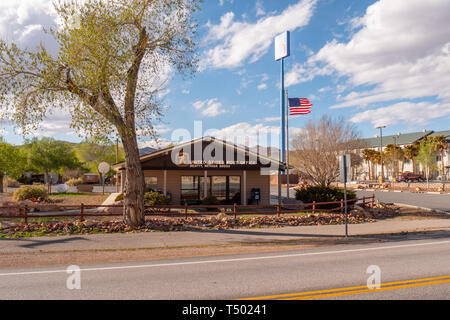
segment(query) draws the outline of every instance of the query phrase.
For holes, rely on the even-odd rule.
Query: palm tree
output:
[[[448,147],[448,143],[444,135],[439,135],[434,137],[435,143],[435,150],[440,152],[441,158],[441,173],[442,181],[444,178],[445,171],[444,160],[444,152]]]
[[[364,149],[362,152],[362,158],[367,162],[368,166],[369,179],[371,179],[371,166],[372,156],[371,149]]]
[[[382,150],[381,152],[379,151],[373,150],[373,163],[374,163],[378,165],[383,165],[384,161],[382,158]],[[375,172],[374,175],[375,177]]]
[[[415,163],[414,159],[418,154],[418,145],[416,144],[412,144],[404,147],[404,154],[405,158],[412,161],[413,173],[415,173]]]
[[[393,144],[387,144],[385,148],[386,161],[387,165],[391,168],[393,178],[394,177],[396,177],[398,173],[398,162],[403,159],[404,153],[401,147]]]

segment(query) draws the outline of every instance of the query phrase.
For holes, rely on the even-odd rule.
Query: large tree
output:
[[[13,177],[17,179],[23,172],[23,170],[26,165],[26,158],[24,155],[24,153],[19,147],[11,145],[7,143],[0,136],[0,193],[3,193],[3,180],[5,176]]]
[[[291,162],[298,171],[300,176],[315,185],[328,186],[338,178],[339,174],[339,168],[338,157],[343,154],[354,153],[351,157],[352,166],[358,165],[362,158],[356,156],[356,150],[361,149],[360,145],[359,136],[354,126],[347,122],[342,118],[334,119],[326,115],[317,121],[313,120],[309,120],[304,128],[292,138],[292,144],[293,148]]]
[[[72,169],[78,168],[81,164],[78,160],[72,148],[72,146],[65,142],[59,141],[52,138],[47,138],[45,137],[41,139],[35,138],[25,141],[24,148],[28,154],[28,165],[33,171],[43,173],[50,190],[50,184],[49,173],[58,171],[65,168]]]
[[[436,142],[434,137],[427,136],[422,140],[421,140],[419,144],[418,153],[416,157],[416,161],[421,164],[423,169],[424,169],[427,183],[427,189],[429,186],[429,179],[432,172],[434,170],[437,168],[436,161]]]
[[[116,163],[116,145],[112,143],[97,143],[89,140],[85,140],[80,144],[75,147],[74,150],[78,158],[91,172],[96,171],[100,174],[101,179],[103,179],[102,173],[99,171],[98,167],[100,163],[105,162],[111,165]],[[118,156],[118,162],[123,161],[124,159],[123,147],[119,145]]]
[[[144,193],[144,179],[139,157],[136,132],[153,134],[153,124],[161,115],[160,102],[157,95],[163,87],[165,77],[161,76],[174,68],[184,74],[195,71],[196,63],[194,39],[197,26],[193,20],[192,15],[201,0],[86,0],[78,4],[74,1],[59,1],[55,6],[60,26],[50,32],[59,44],[58,53],[53,55],[42,46],[35,52],[19,49],[16,45],[0,42],[0,102],[3,109],[10,108],[12,119],[25,131],[36,126],[54,107],[66,108],[71,114],[73,127],[92,136],[101,137],[117,135],[121,138],[124,147],[126,176],[124,192],[124,221],[134,226],[144,223],[143,199]]]

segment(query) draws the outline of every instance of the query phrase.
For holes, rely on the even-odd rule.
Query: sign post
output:
[[[345,236],[347,239],[348,235],[348,219],[347,200],[347,191],[346,184],[350,179],[350,167],[351,163],[350,160],[350,156],[351,155],[347,154],[339,157],[340,182],[345,184],[344,185],[344,202],[345,224]]]
[[[280,105],[280,149],[281,155],[280,162],[286,165],[286,121],[285,100],[284,77],[284,59],[290,55],[290,31],[286,31],[275,37],[275,61],[281,60],[281,82]],[[281,187],[280,174],[278,181],[279,185],[279,193],[278,197],[280,202],[281,196]]]
[[[100,174],[101,172],[102,178],[102,183],[103,195],[104,193],[104,187],[105,175],[110,169],[110,165],[108,163],[104,162],[103,162],[98,165],[98,170]]]

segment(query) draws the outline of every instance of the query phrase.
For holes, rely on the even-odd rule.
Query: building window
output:
[[[145,183],[145,192],[156,191],[157,191],[158,186],[157,185],[157,177],[144,177]]]
[[[235,203],[240,204],[240,188],[241,190],[240,181],[241,181],[240,176],[209,176],[207,179],[207,194],[215,196],[219,200],[221,204],[231,204]],[[205,194],[204,187],[204,176],[181,176],[181,203],[187,202],[190,203],[200,203]]]

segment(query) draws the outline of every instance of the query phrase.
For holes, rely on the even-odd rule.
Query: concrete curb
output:
[[[394,205],[403,206],[419,209],[430,211],[432,211],[445,214],[450,214],[450,212],[442,211],[443,210],[434,209],[423,207],[417,206],[401,203],[393,203]]]

